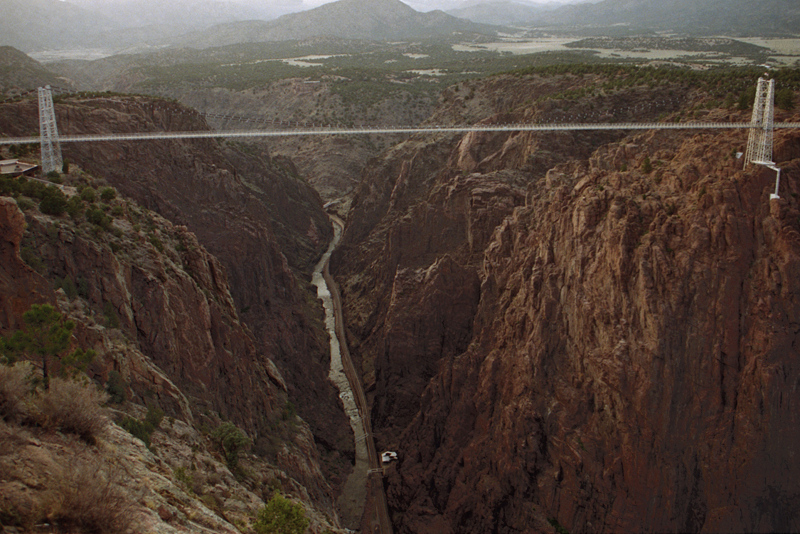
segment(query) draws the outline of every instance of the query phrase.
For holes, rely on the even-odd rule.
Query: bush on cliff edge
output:
[[[283,497],[280,493],[276,492],[271,499],[259,513],[253,527],[257,534],[303,534],[307,529],[309,522],[305,516],[305,512],[302,506],[294,503]]]

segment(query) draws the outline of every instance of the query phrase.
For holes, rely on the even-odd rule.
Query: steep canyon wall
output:
[[[800,524],[792,503],[800,491],[796,469],[798,356],[798,268],[800,264],[800,211],[797,204],[800,137],[790,130],[777,133],[775,159],[783,169],[781,200],[769,201],[775,174],[760,168],[744,168],[734,153],[746,144],[746,131],[692,132],[470,135],[444,140],[417,136],[366,170],[334,269],[344,291],[349,336],[373,396],[373,422],[380,446],[399,450],[402,458],[388,478],[388,497],[399,532],[535,532],[563,527],[571,532],[796,530]],[[568,105],[557,97],[526,105],[525,96],[585,87],[586,82],[567,76],[555,80],[495,78],[476,90],[489,122],[541,117]],[[651,98],[679,94],[681,99],[652,115],[707,109],[708,96],[677,85],[652,90]],[[613,100],[642,103],[649,93],[641,87],[576,102],[583,109],[613,108]],[[742,113],[720,107],[704,113],[712,120],[747,120]],[[440,112],[454,115],[471,106],[456,95]]]
[[[335,389],[328,381],[327,341],[309,275],[332,233],[318,195],[300,179],[289,160],[241,151],[236,146],[212,142],[63,145],[64,155],[75,165],[113,186],[131,202],[117,201],[129,220],[116,230],[122,237],[75,228],[58,220],[28,223],[27,246],[42,263],[41,270],[50,279],[82,280],[86,288],[85,302],[96,312],[110,306],[124,335],[117,345],[103,346],[110,368],[123,371],[140,403],[156,401],[170,414],[188,421],[210,410],[235,423],[255,439],[254,450],[278,461],[325,512],[335,517],[332,489],[345,477],[353,453],[352,436]],[[164,128],[186,130],[205,128],[194,113],[173,103],[144,97],[91,96],[56,102],[60,132],[143,131]],[[17,318],[32,301],[55,300],[50,285],[33,272],[30,284],[13,273],[5,286],[27,294],[10,298],[6,316]],[[36,128],[38,114],[34,101],[0,105],[0,126],[8,135],[25,135]],[[300,424],[288,449],[281,444],[281,421],[296,410],[311,425]],[[110,343],[90,329],[78,329],[81,340],[92,346]],[[75,313],[91,316],[89,311],[75,309]],[[36,283],[44,288],[33,296]],[[3,328],[19,326],[5,321]]]

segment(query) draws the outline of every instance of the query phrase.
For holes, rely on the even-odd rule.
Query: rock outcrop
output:
[[[154,141],[123,143],[79,143],[63,145],[64,156],[95,176],[102,177],[121,193],[196,235],[197,241],[219,260],[219,264],[185,254],[188,268],[197,267],[197,276],[212,286],[218,283],[223,265],[233,302],[223,302],[226,314],[236,313],[253,335],[263,366],[273,360],[283,376],[290,400],[312,428],[318,445],[331,463],[331,474],[346,469],[353,451],[348,425],[335,389],[327,380],[329,353],[320,310],[310,284],[310,271],[333,234],[317,193],[299,177],[290,160],[240,151],[235,143],[207,141]],[[196,113],[171,102],[142,97],[96,96],[66,98],[55,105],[61,133],[117,132],[170,130],[177,131],[204,129],[205,125]],[[212,379],[205,366],[224,364],[198,360],[192,347],[206,342],[207,335],[180,329],[181,316],[208,314],[200,302],[182,302],[181,311],[154,313],[172,306],[168,288],[133,269],[129,283],[139,291],[132,306],[151,306],[153,314],[141,327],[146,350],[163,355],[183,346],[188,359],[176,358],[174,369]],[[11,135],[20,135],[37,124],[35,102],[27,101],[0,106],[0,126]],[[207,321],[218,340],[216,357],[235,365],[237,351],[249,343],[248,337],[230,334],[223,318],[215,323],[213,308]],[[241,383],[224,402],[248,404],[248,397],[260,395],[244,375]],[[162,338],[147,334],[166,318],[174,324],[174,333]],[[118,294],[111,303],[122,308],[126,297]],[[247,367],[238,367],[237,373],[249,373]]]
[[[754,166],[744,170],[734,153],[746,143],[746,131],[690,133],[588,134],[472,136],[444,141],[418,138],[397,148],[364,175],[334,268],[343,289],[352,348],[368,381],[374,380],[373,423],[380,444],[400,451],[400,461],[388,477],[388,498],[398,532],[499,532],[742,531],[798,529],[800,519],[790,504],[800,490],[791,444],[796,441],[798,364],[796,316],[800,252],[798,135],[790,132],[777,133],[775,158],[783,169],[781,200],[769,200],[775,174]],[[484,85],[501,110],[524,94],[568,89],[563,78],[545,79],[510,79],[506,93],[499,78]],[[631,88],[600,99],[577,99],[574,107],[601,110],[629,94],[635,105],[647,92]],[[515,118],[541,116],[567,105],[556,97],[533,105],[520,104]],[[667,85],[657,91],[680,91],[688,109],[710,97]],[[726,109],[711,110],[710,119],[747,120]],[[441,113],[467,109],[456,102]]]
[[[23,461],[29,471],[7,468],[0,481],[4,488],[4,513],[32,516],[18,507],[34,503],[44,515],[52,492],[39,490],[51,487],[65,476],[54,462],[90,466],[122,463],[130,479],[117,481],[121,498],[150,530],[168,532],[199,525],[221,532],[236,531],[230,521],[249,522],[277,487],[301,499],[317,532],[337,525],[333,491],[320,469],[322,461],[309,426],[286,409],[289,404],[285,380],[263,351],[259,351],[252,334],[238,319],[223,266],[199,244],[195,235],[126,199],[106,199],[113,223],[96,225],[77,211],[75,217],[44,215],[27,201],[25,216],[12,198],[2,197],[0,201],[3,264],[0,300],[7,315],[0,324],[0,334],[20,327],[20,317],[28,304],[43,301],[56,302],[63,314],[76,323],[74,345],[97,352],[87,374],[96,382],[115,392],[118,423],[127,417],[142,418],[145,405],[163,410],[169,418],[154,430],[152,451],[142,454],[143,444],[116,426],[101,434],[90,451],[75,438],[43,435],[36,427],[29,431],[3,423],[0,441],[25,445],[0,459],[7,467]],[[244,457],[246,476],[227,465],[211,438],[202,436],[224,421],[231,421],[249,437],[253,453]],[[37,272],[21,260],[21,250]],[[95,474],[73,473],[89,481]],[[119,377],[112,387],[112,372]]]
[[[0,197],[0,324],[9,329],[15,329],[21,327],[21,315],[33,304],[39,304],[47,300],[49,293],[49,284],[21,260],[20,253],[20,246],[26,227],[25,218],[13,199],[6,197]]]

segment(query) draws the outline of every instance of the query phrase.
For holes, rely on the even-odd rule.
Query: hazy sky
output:
[[[306,10],[336,1],[337,0],[218,0],[223,2],[229,2],[268,12],[294,12]],[[490,2],[498,0],[400,0],[418,11],[429,11],[437,9],[448,10],[486,2]],[[128,3],[128,0],[63,0],[83,7],[102,6],[106,7]],[[580,1],[596,2],[599,0],[509,0],[516,3],[525,4],[553,4],[576,3]],[[189,6],[193,3],[192,0],[174,0],[176,3]]]
[[[451,9],[481,3],[481,0],[423,0],[419,1],[415,0],[400,0],[419,11],[427,11],[437,9]],[[537,4],[554,3],[558,4],[565,3],[574,3],[574,0],[529,0],[527,1],[518,1],[517,3]],[[336,0],[303,0],[302,4],[308,8],[312,8],[324,4],[329,3]]]

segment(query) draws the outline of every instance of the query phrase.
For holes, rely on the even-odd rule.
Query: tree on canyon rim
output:
[[[66,375],[84,371],[95,355],[94,350],[85,351],[79,348],[67,354],[66,352],[70,345],[75,324],[73,321],[67,320],[50,304],[34,305],[23,314],[24,328],[16,331],[6,337],[0,339],[0,347],[2,354],[2,361],[9,365],[13,364],[20,354],[33,358],[41,358],[42,366],[42,380],[45,390],[49,389],[49,358],[59,359],[61,366],[61,374]]]

